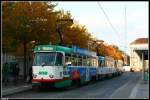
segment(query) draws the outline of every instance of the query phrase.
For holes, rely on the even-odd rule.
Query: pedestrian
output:
[[[4,83],[5,86],[7,86],[9,81],[9,77],[10,71],[9,64],[6,62],[3,67],[2,72]]]
[[[18,65],[18,63],[16,63],[15,67],[16,65],[16,80],[19,80],[19,75],[20,69]]]
[[[19,80],[18,76],[19,78],[19,69],[20,71],[18,64],[16,63],[12,63],[12,67],[13,71],[12,73],[13,73],[14,82],[15,86],[18,82],[18,78]]]

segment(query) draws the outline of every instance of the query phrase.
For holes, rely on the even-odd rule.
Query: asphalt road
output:
[[[42,90],[31,90],[15,94],[3,97],[6,98],[121,98],[119,97],[127,98],[129,97],[132,90],[138,81],[141,77],[141,73],[124,72],[121,76],[120,76],[112,78],[101,80],[93,83],[93,82],[90,83],[86,85],[78,87],[72,87],[67,89],[55,90],[50,90],[46,89]],[[127,89],[123,91],[120,90],[123,88]]]

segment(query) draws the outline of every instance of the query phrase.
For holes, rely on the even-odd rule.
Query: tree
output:
[[[16,47],[14,51],[22,44],[24,49],[23,48],[24,62],[24,75],[26,75],[26,54],[29,49],[27,47],[30,41],[34,40],[40,42],[46,43],[49,39],[50,34],[49,34],[47,26],[48,23],[46,22],[52,14],[53,8],[54,6],[47,5],[47,3],[45,2],[3,2],[2,5],[2,22],[3,26],[2,27],[3,45],[4,47],[9,49],[15,47]],[[53,20],[51,17],[48,21]],[[7,41],[6,39],[12,40],[8,42]],[[6,49],[2,49],[5,50],[6,52]],[[11,46],[10,47],[10,48],[7,47]],[[52,10],[47,10],[50,9]]]
[[[59,36],[57,31],[56,30],[57,24],[57,20],[62,19],[68,19],[68,20],[72,19],[71,13],[68,11],[66,12],[62,10],[56,11],[53,9],[57,6],[56,5],[51,3],[52,2],[33,2],[28,1],[24,2],[2,2],[2,37],[3,52],[11,52],[15,55],[18,56],[24,56],[24,74],[26,77],[26,57],[34,46],[30,44],[31,41],[35,41],[35,44],[47,44],[50,42],[53,44],[59,43]],[[67,22],[62,22],[62,30],[63,40],[64,44],[71,45],[75,45],[79,46],[83,48],[88,48],[87,43],[92,40],[91,37],[90,33],[88,33],[86,27],[78,24]]]

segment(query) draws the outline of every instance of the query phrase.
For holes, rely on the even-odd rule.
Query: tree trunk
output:
[[[96,46],[97,55],[99,56],[98,46],[97,48]]]
[[[27,52],[26,48],[27,50],[26,46],[26,42],[25,40],[23,44],[24,46],[24,80],[26,80],[26,50]]]

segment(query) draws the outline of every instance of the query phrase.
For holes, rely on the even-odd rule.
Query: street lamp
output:
[[[60,44],[63,44],[63,36],[61,30],[62,26],[61,22],[66,22],[65,25],[68,21],[69,22],[73,23],[73,20],[71,19],[60,19],[56,21],[57,23],[56,29],[58,33],[60,40]]]
[[[27,49],[26,45],[27,45],[26,39],[28,38],[24,33],[23,36],[24,34],[23,39],[23,45],[24,51],[23,49],[24,55],[24,59],[23,57],[24,61],[24,80],[26,80],[27,74]],[[32,25],[29,24],[25,25],[26,30],[29,30],[31,26]]]
[[[103,43],[105,41],[101,40],[97,40],[96,42],[99,44]]]

